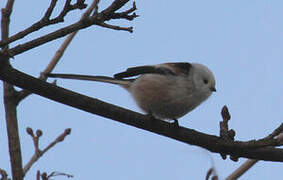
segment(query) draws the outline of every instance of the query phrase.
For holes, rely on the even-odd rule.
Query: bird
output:
[[[190,112],[211,96],[212,92],[216,92],[215,84],[216,85],[215,77],[210,69],[204,65],[199,63],[179,62],[171,62],[154,65],[149,65],[133,67],[129,68],[122,72],[116,74],[112,77],[104,76],[97,76],[74,74],[51,74],[53,73],[46,74],[47,77],[94,81],[109,83],[118,85],[124,88],[130,93],[137,104],[140,108],[154,119],[171,120],[175,125],[179,126],[178,119]]]

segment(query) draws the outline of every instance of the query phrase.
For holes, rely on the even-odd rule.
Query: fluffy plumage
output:
[[[183,116],[198,106],[210,96],[215,89],[215,79],[213,74],[204,64],[180,62],[178,63],[167,63],[150,66],[142,66],[130,68],[123,72],[115,74],[114,78],[105,76],[92,76],[68,74],[47,74],[47,76],[52,77],[84,80],[97,81],[115,84],[117,84],[121,86],[131,93],[136,102],[141,109],[157,118],[177,120],[179,118]]]

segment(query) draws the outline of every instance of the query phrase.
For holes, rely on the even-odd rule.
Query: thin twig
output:
[[[283,133],[281,133],[275,138],[279,141],[280,145],[283,145]]]
[[[58,0],[52,0],[50,3],[49,7],[48,7],[46,12],[45,13],[44,17],[41,19],[47,19],[47,21],[50,17],[56,5]]]
[[[97,12],[98,6],[98,4],[100,0],[93,0],[92,4],[90,6],[82,16],[81,19],[83,19],[91,15],[91,14],[94,9],[94,13]]]
[[[131,14],[129,14],[135,11],[136,9],[137,11],[136,4],[137,3],[133,2],[133,7],[123,12],[118,13],[114,13],[112,17],[110,18],[115,19],[125,19],[131,21],[135,18],[139,16],[135,13]]]
[[[103,22],[106,21],[106,17],[111,17],[114,15],[115,11],[119,9],[130,0],[115,0],[111,5],[96,16],[92,16],[79,21],[75,23],[55,31],[30,41],[23,44],[18,45],[13,48],[10,49],[7,53],[5,52],[0,52],[5,54],[9,56],[10,57],[17,55],[34,48],[51,41],[60,38],[78,30],[89,27],[89,26],[94,25],[99,25]],[[126,28],[112,27],[112,29],[119,30],[124,30],[130,32],[132,31],[132,27],[128,28]],[[111,28],[111,24],[110,27]]]
[[[0,41],[0,47],[2,47],[10,43],[23,38],[28,35],[44,27],[62,22],[64,22],[64,17],[71,11],[77,9],[82,9],[86,8],[86,6],[88,5],[84,4],[84,0],[78,0],[75,4],[71,4],[71,1],[69,0],[66,1],[64,7],[57,17],[50,19],[50,17],[55,7],[58,0],[52,0],[44,15],[40,20],[24,30],[10,37],[9,39]]]
[[[265,137],[257,140],[251,140],[246,142],[242,144],[244,148],[256,148],[258,146],[270,146],[272,144],[274,144],[274,146],[278,146],[282,145],[281,139],[280,132],[282,132],[283,123],[281,124],[280,124],[278,128],[275,129],[272,133]],[[268,143],[269,145],[267,145]]]
[[[59,20],[59,22],[62,21],[63,23],[64,19],[64,18],[69,11],[77,9],[83,9],[87,7],[87,5],[83,2],[86,0],[77,0],[77,3],[73,4],[72,6],[71,1],[72,0],[66,0],[65,5],[63,9],[63,11],[60,11],[62,12],[58,15],[59,16],[49,21],[53,22],[52,21],[58,22]]]
[[[207,173],[206,176],[205,180],[209,180],[209,179],[211,176],[211,180],[218,180],[219,179],[217,174],[216,173],[214,168],[210,168]]]
[[[48,177],[46,172],[43,172],[41,175],[42,180],[48,180]]]
[[[68,36],[57,51],[46,68],[41,74],[41,75],[40,79],[45,80],[48,78],[44,75],[48,73],[49,73],[54,69],[57,64],[72,40],[74,40],[73,39],[78,31],[76,31],[72,33],[68,35]],[[99,2],[99,0],[94,0],[91,5],[81,17],[81,21],[82,20],[87,17],[88,17],[98,4]]]
[[[40,150],[39,145],[39,139],[42,135],[42,131],[41,130],[37,130],[35,136],[31,128],[27,128],[27,133],[32,137],[34,145],[35,151],[34,155],[33,155],[29,161],[25,166],[23,171],[25,175],[34,163],[50,149],[56,145],[58,143],[63,141],[65,137],[71,133],[71,129],[67,129],[52,142],[46,147],[42,150]]]
[[[36,174],[36,180],[40,180],[41,175],[40,177],[40,171],[38,170]]]
[[[230,175],[224,180],[235,180],[245,173],[247,171],[255,164],[259,161],[258,160],[250,159],[249,159],[244,163]]]
[[[69,135],[71,133],[71,129],[69,128],[65,130],[64,133],[63,133],[54,140],[56,141],[51,142],[47,147],[42,150],[42,155],[45,153],[54,146],[58,143],[63,141],[67,135]]]
[[[261,139],[256,140],[252,140],[245,142],[241,142],[241,146],[243,146],[243,148],[255,148],[267,146],[279,146],[281,142],[276,138],[273,137],[275,137],[283,131],[283,122],[279,127],[275,129],[272,133],[265,137]],[[234,130],[232,129],[229,130],[228,123],[228,122],[231,118],[231,116],[226,105],[222,109],[221,114],[223,119],[224,120],[220,122],[220,137],[228,141],[234,141],[235,134],[236,134]],[[230,156],[230,159],[234,161],[238,161],[238,157],[234,156]],[[226,154],[221,154],[222,158],[225,159],[226,159]],[[237,143],[237,141],[234,142]]]
[[[107,17],[112,14],[114,13],[126,4],[129,0],[115,0],[112,4],[101,12],[101,14],[103,14]]]
[[[51,173],[47,176],[48,179],[52,177],[59,176],[66,176],[68,178],[73,178],[74,176],[70,174],[58,172],[55,171]]]
[[[283,123],[281,123],[281,125],[277,128],[270,134],[266,137],[261,140],[270,140],[277,136],[281,133],[283,132]]]
[[[103,22],[101,23],[98,24],[98,25],[103,27],[116,30],[120,30],[127,31],[131,33],[133,32],[133,27],[122,27],[114,25],[107,24]]]
[[[227,177],[225,180],[234,180],[238,178],[246,172],[260,160],[250,159],[248,159],[248,160]],[[271,140],[271,138],[275,138],[280,142],[282,143],[283,137],[283,133],[277,134],[281,131],[282,125],[282,123],[279,127],[274,130],[271,134],[261,140],[269,141],[267,140]]]
[[[40,79],[46,81],[47,79],[48,78],[44,75],[50,73],[55,67],[64,53],[68,46],[75,36],[78,31],[76,31],[72,33],[68,35],[68,36],[57,51],[56,52],[50,62],[45,69],[41,74],[39,78]],[[93,0],[92,4],[91,5],[82,16],[81,19],[81,20],[88,17],[98,4],[99,2],[99,0]],[[25,98],[31,94],[28,90],[23,89],[23,90],[19,92],[18,99],[17,98],[18,103]]]
[[[4,170],[0,168],[0,170],[1,180],[8,180],[8,176],[5,170]]]
[[[68,178],[73,178],[74,176],[70,174],[58,172],[55,171],[51,173],[50,173],[48,176],[46,172],[43,172],[41,175],[39,170],[38,172],[37,170],[37,180],[41,180],[40,179],[41,176],[42,180],[51,180],[52,177],[61,176],[66,176]]]

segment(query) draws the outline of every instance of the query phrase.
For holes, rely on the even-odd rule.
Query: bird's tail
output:
[[[116,79],[111,77],[103,76],[92,76],[88,75],[72,74],[57,74],[50,73],[46,74],[47,77],[60,78],[68,79],[83,80],[93,81],[104,82],[113,84],[117,84],[126,87],[130,85],[131,80],[121,79]]]

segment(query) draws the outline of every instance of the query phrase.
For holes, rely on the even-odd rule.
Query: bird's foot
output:
[[[148,113],[147,115],[150,119],[152,121],[156,120],[156,119],[153,115],[152,113]]]
[[[173,119],[172,125],[176,126],[174,127],[179,127],[179,124],[177,119]]]

